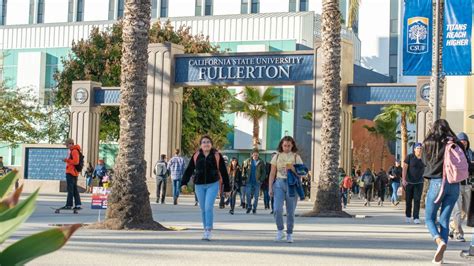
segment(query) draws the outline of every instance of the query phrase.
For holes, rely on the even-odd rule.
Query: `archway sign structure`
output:
[[[147,181],[150,194],[155,191],[155,181],[152,177],[152,167],[161,154],[171,155],[175,148],[181,148],[182,94],[182,86],[204,87],[216,85],[225,86],[304,85],[313,87],[312,110],[313,114],[311,143],[299,143],[304,146],[311,146],[311,159],[313,183],[319,174],[319,155],[321,151],[321,91],[322,87],[321,66],[322,57],[317,53],[317,49],[288,52],[229,53],[217,54],[184,54],[182,46],[167,43],[163,44],[149,44],[147,91],[148,90],[146,113],[145,159],[147,163]],[[74,81],[72,85],[71,126],[71,137],[83,147],[83,152],[86,161],[97,162],[98,155],[100,106],[119,106],[120,87],[101,87],[100,83],[89,81]],[[352,112],[352,107],[347,100],[347,87],[353,80],[353,55],[352,42],[342,41],[342,75],[341,87],[342,91],[341,116],[342,120],[340,165],[349,171],[351,167],[351,151],[350,147]]]

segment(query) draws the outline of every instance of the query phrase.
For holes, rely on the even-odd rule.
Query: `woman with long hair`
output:
[[[228,172],[229,172],[230,186],[231,186],[230,205],[231,209],[230,209],[229,213],[233,215],[234,213],[235,206],[236,202],[236,197],[237,193],[241,193],[240,190],[241,185],[242,181],[242,173],[241,169],[239,165],[238,159],[234,157],[231,161]]]
[[[292,234],[293,234],[295,211],[297,203],[297,195],[290,196],[290,193],[287,178],[288,180],[288,170],[294,170],[293,164],[303,164],[301,157],[297,153],[298,149],[295,141],[291,136],[286,136],[281,139],[277,149],[278,153],[274,155],[271,161],[271,168],[269,180],[269,192],[270,196],[274,197],[274,215],[277,228],[276,242],[282,241],[284,238],[283,204],[286,203],[287,223],[287,236],[286,241],[289,243],[293,243],[293,239]]]
[[[183,176],[182,183],[182,189],[185,189],[192,175],[194,174],[195,191],[201,211],[202,220],[204,229],[202,240],[206,240],[210,241],[212,237],[214,204],[215,200],[222,185],[224,192],[229,192],[230,190],[229,178],[223,156],[213,147],[213,142],[210,136],[205,135],[200,138],[200,149],[193,156]]]
[[[448,141],[451,140],[458,143],[456,136],[450,127],[447,121],[443,119],[439,119],[433,124],[424,141],[423,145],[422,160],[425,166],[423,177],[430,180],[429,188],[427,193],[425,213],[426,225],[433,239],[437,245],[437,249],[433,261],[436,264],[442,264],[444,253],[447,247],[449,231],[449,223],[451,214],[460,192],[460,188],[458,183],[452,183],[444,182],[444,186],[442,189],[443,183],[443,170],[445,149]],[[441,207],[439,219],[439,228],[436,224],[437,213]],[[442,196],[437,202],[438,196]],[[461,143],[457,144],[462,147]]]

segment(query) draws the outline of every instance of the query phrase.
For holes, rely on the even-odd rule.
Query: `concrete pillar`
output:
[[[465,132],[469,137],[471,141],[471,143],[474,143],[474,77],[472,76],[468,76],[470,77],[466,77],[465,93],[464,102],[464,127],[463,127]]]
[[[416,142],[423,142],[424,139],[429,129],[427,124],[429,108],[429,101],[430,81],[430,77],[419,77],[417,81],[416,106],[417,119],[416,122]]]
[[[153,197],[155,194],[155,182],[153,174],[153,167],[158,160],[161,154],[166,154],[170,158],[176,148],[181,148],[182,118],[182,102],[183,92],[182,88],[173,88],[174,78],[174,55],[184,53],[184,47],[166,42],[165,44],[150,44],[148,50],[149,55],[148,64],[148,73],[147,86],[148,94],[147,98],[146,119],[145,158],[147,165],[147,177],[149,177],[149,191]],[[171,190],[171,181],[167,185]]]
[[[101,83],[89,81],[73,81],[72,86],[71,101],[71,105],[70,109],[71,113],[71,123],[70,136],[75,142],[81,146],[85,164],[91,162],[94,166],[98,160],[99,146],[99,134],[100,112],[99,108],[94,106],[94,87],[101,87]]]

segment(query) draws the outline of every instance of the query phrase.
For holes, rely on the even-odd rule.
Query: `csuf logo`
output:
[[[84,104],[88,99],[88,91],[86,89],[82,88],[78,88],[75,92],[74,94],[74,98],[76,102],[80,104]]]
[[[407,20],[407,41],[408,39],[407,46],[407,52],[414,54],[421,54],[429,52],[429,18],[423,17],[412,17]]]
[[[422,99],[428,102],[429,101],[430,93],[430,84],[424,84],[423,86],[422,84],[420,91],[420,95],[421,99]]]

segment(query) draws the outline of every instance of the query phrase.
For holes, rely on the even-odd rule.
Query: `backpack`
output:
[[[348,176],[346,176],[343,181],[343,186],[345,189],[349,189],[352,188],[352,179]]]
[[[167,172],[167,167],[166,162],[164,162],[158,161],[155,166],[154,173],[158,176],[165,176]]]
[[[443,171],[443,177],[441,189],[435,203],[439,202],[442,196],[444,191],[444,187],[446,180],[451,184],[455,183],[459,183],[465,180],[469,177],[468,164],[467,160],[466,155],[463,149],[451,139],[449,139],[446,145],[444,154]]]
[[[76,166],[75,164],[74,166],[77,172],[81,173],[84,167],[84,156],[80,150],[79,149],[75,149],[78,151],[79,155],[79,162]],[[70,157],[71,161],[73,159],[72,154],[72,153],[71,151]]]

